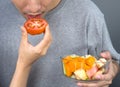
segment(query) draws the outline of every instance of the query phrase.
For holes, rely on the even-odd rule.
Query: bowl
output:
[[[112,60],[107,60],[104,58],[95,59],[97,58],[92,55],[88,55],[82,56],[74,54],[70,54],[72,55],[69,55],[62,57],[62,61],[61,59],[63,68],[63,73],[66,77],[74,79],[77,81],[84,82],[89,82],[93,81],[91,82],[95,81],[94,82],[99,80],[100,79],[96,79],[95,76],[99,74],[103,74],[107,73],[107,72],[109,68],[109,64],[111,61]]]

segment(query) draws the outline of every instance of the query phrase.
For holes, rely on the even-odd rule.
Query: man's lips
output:
[[[28,14],[26,15],[27,19],[36,18],[41,18],[41,14],[35,15],[30,15]]]

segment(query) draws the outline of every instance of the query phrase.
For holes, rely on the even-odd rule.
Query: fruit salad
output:
[[[99,74],[103,74],[105,72],[105,68],[104,67],[107,61],[105,58],[101,58],[97,59],[93,56],[91,55],[81,56],[77,55],[73,54],[75,55],[70,55],[66,56],[63,58],[62,59],[63,69],[64,75],[68,76],[66,77],[74,78],[78,80],[93,80],[95,76]]]

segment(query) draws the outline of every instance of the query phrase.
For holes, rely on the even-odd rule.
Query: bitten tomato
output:
[[[32,19],[28,19],[24,24],[24,26],[29,34],[34,35],[40,34],[44,32],[46,27],[48,24],[44,19],[38,18],[30,18]]]

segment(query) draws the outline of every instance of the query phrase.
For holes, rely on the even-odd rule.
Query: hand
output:
[[[77,84],[78,86],[83,87],[109,87],[109,86],[112,82],[113,78],[115,77],[118,72],[118,66],[116,66],[116,64],[112,62],[111,62],[109,66],[109,69],[107,73],[105,74],[100,74],[96,76],[95,77],[95,78],[100,80],[101,81],[93,82],[86,83],[82,82],[83,83],[79,82]],[[109,52],[107,51],[103,52],[101,54],[102,57],[108,59],[112,59],[112,58]]]
[[[18,60],[17,64],[20,64],[21,66],[21,64],[26,67],[30,66],[38,59],[42,56],[45,55],[51,43],[52,39],[51,32],[50,34],[49,26],[47,26],[45,30],[45,33],[43,34],[45,34],[43,39],[35,46],[31,45],[28,41],[28,37],[26,29],[23,27],[21,28],[22,32],[22,36],[20,45],[19,50]]]

